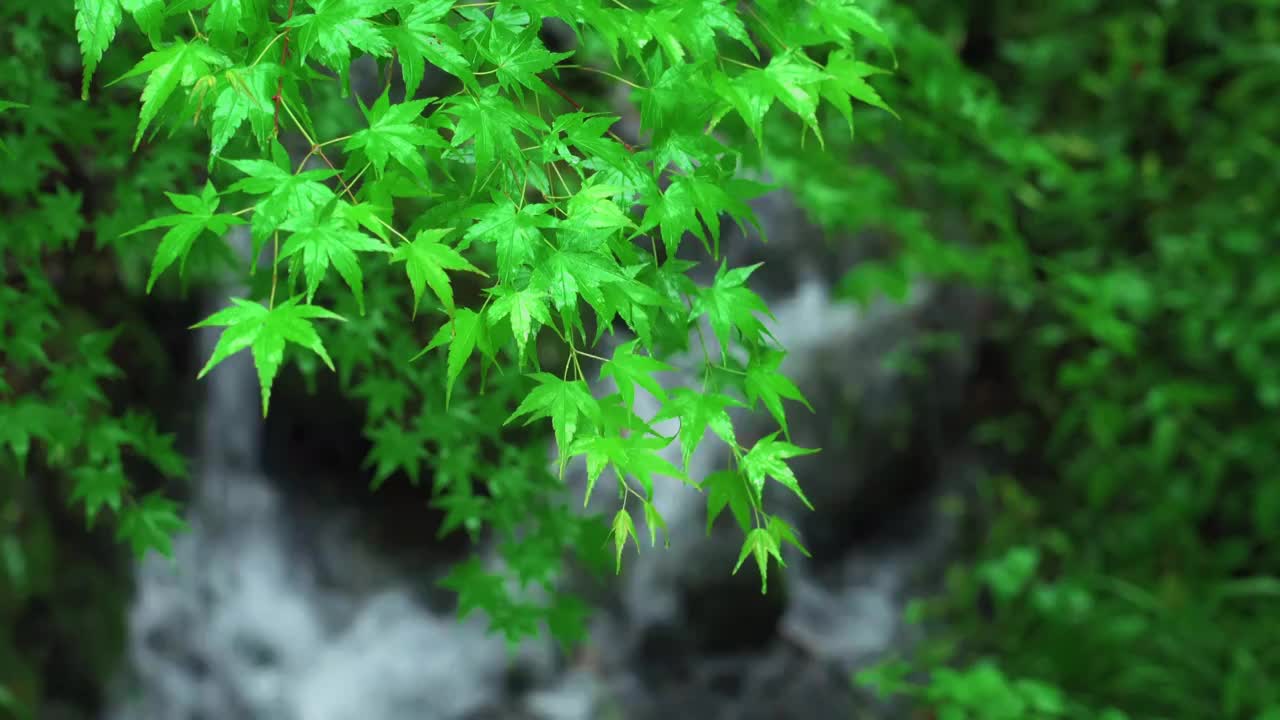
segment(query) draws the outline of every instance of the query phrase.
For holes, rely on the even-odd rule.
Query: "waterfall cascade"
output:
[[[849,671],[903,640],[897,620],[914,575],[934,569],[946,545],[947,529],[930,509],[936,490],[905,506],[878,508],[907,529],[890,541],[859,533],[851,511],[876,484],[910,484],[933,488],[963,485],[976,467],[972,461],[947,456],[944,444],[907,451],[942,454],[934,469],[898,464],[886,438],[893,418],[920,405],[917,387],[880,363],[886,353],[923,331],[940,310],[946,327],[972,336],[974,307],[931,287],[917,288],[911,303],[878,305],[865,312],[831,297],[828,281],[816,272],[826,251],[805,245],[811,233],[773,197],[757,209],[771,237],[771,252],[785,254],[782,287],[760,289],[778,316],[772,329],[790,352],[785,368],[814,402],[816,413],[793,412],[794,442],[825,451],[794,466],[818,511],[788,511],[814,547],[813,560],[790,556],[785,595],[761,599],[753,571],[730,577],[740,537],[704,532],[704,498],[687,487],[662,487],[659,502],[672,534],[672,549],[646,549],[614,584],[616,609],[599,612],[592,635],[593,662],[588,668],[556,661],[551,643],[535,644],[519,659],[529,675],[521,688],[511,681],[511,659],[478,619],[464,623],[423,606],[410,590],[411,578],[374,584],[317,582],[318,556],[361,545],[338,517],[300,517],[300,499],[288,497],[261,469],[263,434],[256,375],[248,352],[233,357],[209,374],[195,496],[187,512],[191,531],[176,540],[174,564],[152,556],[138,567],[138,588],[129,623],[130,680],[108,720],[462,720],[473,717],[578,720],[593,718],[793,718],[842,720],[853,716]],[[962,353],[938,367],[924,394],[944,405],[962,384],[970,356]],[[360,577],[376,559],[348,551],[337,571]],[[706,442],[694,460],[695,473],[723,462],[716,442]],[[201,359],[211,352],[218,330],[203,329],[198,336]],[[760,624],[748,643],[726,644],[726,636],[743,633],[743,623]],[[840,414],[855,416],[849,428],[835,423]],[[770,431],[746,425],[744,435]],[[224,287],[220,300],[240,289]]]

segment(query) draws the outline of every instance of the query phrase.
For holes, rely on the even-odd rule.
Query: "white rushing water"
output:
[[[255,718],[286,720],[422,720],[457,718],[485,705],[496,692],[507,657],[501,643],[484,635],[482,625],[435,615],[414,602],[408,588],[388,588],[363,597],[319,588],[308,555],[318,550],[289,533],[291,504],[259,470],[263,432],[257,376],[248,352],[229,358],[205,378],[207,392],[196,491],[187,516],[191,531],[176,538],[173,563],[151,554],[137,569],[137,594],[131,611],[128,654],[135,680],[111,716],[113,720],[226,720]],[[219,334],[216,328],[199,330],[200,358],[208,358]],[[242,295],[244,288],[228,288],[209,311],[219,309],[227,295]]]
[[[656,624],[685,622],[679,588],[690,573],[730,571],[733,559],[704,536],[705,498],[687,488],[665,487],[658,502],[672,530],[672,550],[646,548],[639,559],[630,554],[628,575],[616,583],[624,612],[598,618],[593,641],[604,657],[594,669],[553,668],[545,642],[532,646],[542,674],[514,700],[504,685],[511,660],[500,640],[486,636],[481,618],[462,623],[424,607],[409,589],[409,579],[353,591],[318,582],[314,569],[321,542],[346,544],[337,517],[298,531],[297,501],[286,496],[261,470],[263,431],[257,377],[248,352],[227,359],[203,381],[207,392],[195,491],[187,515],[191,530],[175,540],[175,563],[151,555],[137,567],[137,594],[129,616],[128,677],[107,720],[455,720],[508,717],[571,720],[605,717],[650,717],[648,712],[605,714],[610,701],[657,691],[636,685],[637,639]],[[813,668],[828,662],[844,669],[886,650],[894,641],[908,572],[921,562],[919,551],[901,548],[890,553],[850,554],[844,568],[819,578],[798,561],[780,632],[803,647]],[[859,386],[882,381],[876,360],[892,345],[886,338],[905,333],[928,291],[907,307],[880,306],[868,314],[832,299],[822,281],[804,275],[786,297],[767,297],[778,316],[775,332],[791,352],[786,369],[807,389],[835,375]],[[857,490],[838,467],[802,480],[816,500]],[[756,675],[776,673],[784,644],[761,651]],[[695,468],[710,469],[723,461],[715,442],[707,442],[694,461]],[[217,328],[199,330],[199,357],[207,359],[220,332]],[[797,717],[837,718],[814,708],[804,696],[794,701]],[[233,287],[218,293],[211,312],[245,289]],[[358,578],[366,560],[353,553],[346,571]],[[714,717],[749,717],[727,708]],[[773,230],[775,243],[786,234]]]

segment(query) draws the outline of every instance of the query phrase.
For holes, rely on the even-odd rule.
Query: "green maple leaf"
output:
[[[517,539],[503,543],[499,549],[508,569],[513,570],[521,589],[535,582],[548,591],[552,590],[562,562],[563,549],[552,534],[541,532],[533,532]]]
[[[233,306],[218,311],[191,328],[225,326],[211,356],[198,375],[198,380],[228,357],[246,348],[250,349],[259,376],[263,406],[263,417],[267,414],[272,383],[282,362],[286,342],[292,342],[312,351],[332,370],[333,364],[311,321],[318,318],[346,321],[342,317],[321,307],[300,303],[302,296],[298,295],[269,309],[262,304],[238,298],[231,298]]]
[[[319,58],[320,62],[337,73],[340,78],[348,78],[352,47],[377,57],[390,57],[392,44],[369,18],[387,12],[395,3],[376,0],[316,0],[312,5],[314,13],[297,13],[283,23],[282,27],[295,29],[296,45],[300,62],[304,62],[313,53]]]
[[[477,88],[470,64],[463,53],[461,41],[452,27],[438,21],[450,12],[454,3],[450,0],[433,0],[428,2],[412,4],[408,12],[400,11],[401,23],[383,30],[395,46],[406,89],[406,97],[412,97],[422,81],[426,62],[431,64],[461,79],[466,87],[473,90]]]
[[[654,144],[643,152],[643,157],[647,158],[651,157],[655,166],[665,168],[673,164],[686,174],[693,174],[706,157],[733,156],[736,152],[712,135],[687,135],[673,134]]]
[[[460,308],[453,315],[451,321],[440,328],[430,343],[411,359],[415,360],[431,350],[447,344],[449,348],[447,357],[446,404],[447,409],[450,400],[452,388],[457,379],[482,338],[485,326],[481,316],[468,308]]]
[[[177,38],[172,44],[147,54],[129,72],[109,84],[113,85],[123,80],[147,73],[147,77],[142,94],[142,104],[133,149],[136,150],[146,129],[179,85],[189,87],[213,71],[231,64],[230,59],[203,41],[188,42]]]
[[[513,291],[503,285],[498,292],[497,298],[491,306],[489,312],[493,320],[499,320],[508,316],[517,345],[520,357],[524,356],[526,346],[531,336],[536,336],[536,327],[551,323],[548,311],[546,292],[531,287],[520,291]]]
[[[476,206],[477,220],[465,233],[466,239],[496,244],[499,281],[507,282],[519,268],[533,263],[537,252],[547,241],[540,229],[554,226],[557,219],[547,214],[553,206],[544,203],[530,204],[519,207],[509,200],[495,197],[495,203]]]
[[[776,440],[777,433],[773,433],[759,440],[742,459],[742,467],[751,483],[757,498],[762,498],[766,478],[771,477],[798,496],[804,504],[812,510],[812,506],[804,495],[794,474],[784,460],[791,458],[815,453],[819,450],[800,448],[789,443]]]
[[[287,220],[311,215],[335,199],[334,192],[319,181],[337,174],[332,169],[312,170],[293,174],[287,167],[288,157],[280,147],[278,153],[285,164],[257,159],[226,161],[247,176],[230,186],[226,192],[242,192],[266,196],[255,205],[251,224],[254,244],[253,257],[258,257],[267,238]]]
[[[471,536],[473,541],[477,539],[478,533],[486,517],[489,503],[488,499],[471,494],[469,489],[452,489],[447,493],[432,500],[431,507],[446,511],[436,537],[442,539],[459,529],[465,528]]]
[[[609,317],[607,298],[602,291],[602,286],[608,283],[626,283],[628,279],[612,256],[603,252],[586,252],[558,250],[546,255],[537,266],[530,281],[530,285],[548,292],[556,308],[563,311],[574,307],[579,296],[592,305],[603,318]]]
[[[131,546],[136,557],[142,558],[148,550],[154,550],[167,558],[172,556],[171,539],[175,534],[188,528],[178,513],[179,506],[174,502],[156,494],[148,494],[135,503],[126,504],[121,511],[116,535],[120,539],[127,539]]]
[[[705,57],[715,56],[716,49],[714,38],[716,31],[722,32],[748,49],[755,58],[759,59],[759,53],[736,9],[718,0],[700,0],[684,4],[684,17],[688,19],[688,44],[694,48],[695,54]]]
[[[767,594],[767,577],[769,557],[772,556],[780,566],[786,566],[780,554],[780,548],[778,540],[764,528],[753,528],[746,536],[738,560],[733,571],[735,575],[747,557],[751,555],[755,558],[762,582],[762,594]]]
[[[121,0],[121,6],[134,20],[140,29],[150,38],[154,40],[161,29],[165,16],[165,5],[164,0]]]
[[[493,8],[491,17],[476,6],[463,4],[455,9],[470,21],[460,32],[460,36],[469,40],[477,40],[486,33],[496,30],[504,32],[509,35],[517,34],[530,25],[532,19],[529,12],[518,6],[503,3]]]
[[[787,399],[802,403],[810,412],[814,412],[812,407],[796,385],[779,370],[785,353],[770,351],[753,358],[748,365],[745,378],[745,387],[748,403],[754,404],[759,398],[770,413],[779,424],[785,434],[789,436],[789,432],[782,400]]]
[[[631,57],[638,59],[642,58],[644,48],[643,41],[647,39],[636,32],[633,13],[617,8],[601,7],[597,4],[581,3],[575,10],[583,22],[583,26],[588,27],[595,33],[597,41],[608,51],[615,66],[619,66],[618,46],[620,42],[625,45]],[[571,25],[580,42],[583,40],[581,28],[575,24]]]
[[[265,29],[268,5],[266,0],[213,0],[208,8],[205,20],[205,29],[216,39],[226,41],[239,32],[251,37]]]
[[[370,375],[361,380],[351,391],[353,396],[364,399],[367,403],[368,416],[372,420],[380,419],[386,416],[400,416],[414,391],[412,386],[399,378],[382,375]]]
[[[452,232],[453,228],[421,230],[413,242],[401,245],[393,251],[392,262],[406,262],[406,270],[414,295],[414,318],[425,286],[429,285],[451,316],[455,311],[452,288],[446,270],[462,270],[477,273],[487,278],[487,274],[475,267],[453,248],[441,242],[442,238]]]
[[[809,128],[813,130],[820,143],[824,143],[816,115],[822,83],[829,78],[822,69],[803,60],[798,51],[792,50],[775,56],[765,69],[745,72],[738,80],[742,91],[756,96],[771,95],[804,121]],[[758,127],[759,117],[751,120]]]
[[[637,341],[631,341],[617,346],[611,359],[602,365],[600,371],[600,378],[613,377],[624,402],[629,406],[634,405],[635,393],[635,384],[643,387],[659,400],[665,400],[667,394],[653,374],[661,372],[672,372],[676,369],[668,364],[650,356],[634,354]]]
[[[770,516],[766,529],[780,547],[784,542],[793,546],[799,550],[806,557],[811,557],[810,553],[803,545],[798,538],[794,528],[777,516]]]
[[[637,433],[630,433],[623,440],[623,447],[625,451],[625,460],[617,466],[620,474],[632,476],[639,481],[645,492],[644,496],[648,499],[653,499],[654,475],[676,479],[689,484],[693,484],[684,472],[666,459],[660,453],[670,442],[668,438],[648,436]]]
[[[120,424],[123,434],[123,441],[145,458],[157,469],[169,477],[182,478],[187,477],[187,465],[183,455],[174,448],[175,439],[173,435],[161,433],[157,429],[155,419],[150,415],[129,411],[121,418]]]
[[[371,127],[355,132],[344,146],[348,150],[364,150],[379,177],[383,174],[388,158],[393,158],[412,174],[425,181],[427,170],[420,148],[444,148],[448,145],[439,134],[421,123],[423,111],[432,99],[425,99],[390,105],[388,93],[384,92],[369,110],[361,107]]]
[[[718,258],[720,231],[719,215],[723,212],[730,212],[740,229],[745,233],[743,219],[761,231],[759,221],[745,200],[761,193],[768,186],[742,179],[719,180],[699,175],[684,174],[676,176],[665,192],[653,198],[642,219],[638,232],[644,232],[656,226],[660,228],[663,241],[669,255],[676,255],[683,232],[689,231],[700,239],[708,253]],[[706,224],[709,234],[704,232],[702,223]]]
[[[586,177],[585,170],[592,169],[596,171],[592,178],[595,185],[615,189],[624,198],[648,194],[658,194],[659,188],[655,179],[641,160],[642,154],[626,147],[608,132],[620,119],[615,115],[575,112],[558,116],[542,144],[543,162],[549,162],[558,157],[568,163],[582,179]],[[578,149],[586,159],[579,158],[570,151],[570,147]]]
[[[477,610],[493,615],[502,613],[510,603],[503,577],[486,570],[479,558],[474,557],[453,566],[448,575],[439,582],[440,586],[455,591],[458,595],[458,619],[464,619],[471,613]]]
[[[120,0],[75,0],[75,25],[83,62],[84,71],[82,85],[82,99],[87,100],[93,74],[104,53],[114,38],[117,29],[123,20],[123,14]]]
[[[727,103],[728,107],[721,110],[715,117],[717,123],[721,116],[730,109],[737,112],[757,141],[758,146],[762,151],[764,139],[763,121],[774,102],[774,95],[760,80],[759,75],[753,72],[731,78],[723,72],[718,72],[713,75],[712,82],[716,95]]]
[[[498,85],[489,85],[477,92],[443,98],[444,112],[457,118],[451,143],[456,148],[473,139],[476,166],[475,184],[493,170],[497,156],[518,157],[522,154],[515,133],[519,132],[535,142],[540,142],[548,127],[541,118],[516,108],[508,98],[501,94]]]
[[[538,78],[537,74],[553,67],[556,63],[573,55],[572,52],[553,53],[547,50],[538,37],[538,28],[530,25],[517,35],[510,33],[495,25],[489,37],[489,43],[483,51],[486,56],[496,67],[496,74],[501,88],[505,89],[517,83],[540,93],[549,90]]]
[[[627,453],[623,438],[616,435],[594,435],[578,438],[566,454],[567,456],[586,455],[588,475],[583,504],[584,509],[588,505],[596,483],[606,467],[611,463],[616,467],[626,463]]]
[[[311,302],[329,266],[333,266],[353,292],[360,314],[364,314],[363,274],[356,252],[376,252],[391,253],[393,249],[384,242],[371,237],[347,225],[334,215],[322,213],[290,218],[279,227],[292,233],[280,249],[277,260],[284,260],[300,252],[302,256],[302,265],[306,281],[306,300]]]
[[[675,9],[675,13],[659,11],[646,13],[643,17],[643,29],[654,42],[666,52],[673,66],[685,64],[685,50],[681,41],[685,34],[685,28],[681,27],[675,14],[679,14],[679,9]]]
[[[586,455],[588,474],[588,482],[584,497],[584,508],[588,504],[596,483],[605,468],[612,464],[620,478],[633,477],[640,482],[646,497],[652,497],[654,475],[665,476],[693,484],[684,472],[659,454],[669,443],[668,438],[648,436],[634,430],[625,437],[613,434],[595,434],[578,438],[561,457],[566,458],[578,455]]]
[[[715,94],[711,90],[708,79],[701,71],[701,66],[694,63],[678,63],[663,69],[655,54],[652,65],[661,71],[656,81],[652,82],[646,90],[637,90],[632,93],[640,98],[641,127],[654,133],[653,142],[661,142],[670,134],[700,134],[716,104]]]
[[[91,524],[103,506],[108,507],[116,512],[120,510],[122,499],[128,487],[128,482],[121,467],[117,464],[112,463],[104,465],[82,465],[71,471],[74,484],[70,498],[72,502],[81,501],[85,504],[86,518]]]
[[[254,133],[260,142],[268,140],[273,132],[274,118],[274,104],[272,98],[275,91],[275,81],[281,72],[280,65],[264,62],[249,68],[229,68],[225,73],[210,116],[211,133],[210,162],[218,156],[247,118]]]
[[[730,406],[743,407],[741,402],[729,396],[717,393],[696,392],[687,388],[676,388],[655,417],[655,421],[672,418],[679,418],[680,424],[678,435],[681,446],[683,463],[687,470],[692,455],[709,429],[732,447],[737,445],[732,422],[726,410]]]
[[[665,543],[665,547],[670,547],[670,540],[669,531],[665,521],[652,502],[647,501],[643,504],[646,525],[649,529],[651,541],[651,547],[656,547],[656,537],[659,530],[663,531]]]
[[[418,433],[407,429],[396,421],[385,421],[367,435],[373,444],[364,464],[375,466],[375,473],[370,489],[377,490],[397,469],[406,471],[415,487],[419,482],[421,465],[428,459],[424,438]]]
[[[726,271],[726,264],[722,262],[712,286],[698,289],[698,295],[693,304],[692,317],[704,313],[708,316],[712,329],[720,343],[722,358],[727,359],[731,330],[737,329],[748,343],[757,345],[763,336],[768,335],[768,331],[755,313],[760,313],[772,318],[771,311],[760,297],[745,286],[745,282],[753,271],[759,267],[761,263]]]
[[[614,540],[616,551],[616,572],[620,574],[622,556],[628,536],[635,542],[638,550],[639,542],[632,517],[625,508],[620,508],[617,512],[612,523],[610,535]]]
[[[826,68],[828,78],[822,82],[820,89],[821,96],[836,108],[845,119],[852,134],[853,130],[852,112],[850,98],[856,99],[864,103],[884,110],[898,118],[897,113],[884,101],[876,90],[865,80],[867,76],[888,72],[854,59],[851,52],[842,49],[834,52],[829,56]]]
[[[623,186],[596,184],[588,184],[583,187],[570,199],[566,210],[567,218],[560,225],[560,231],[582,233],[589,235],[592,241],[597,243],[607,234],[617,230],[635,225],[613,198],[625,190]]]
[[[708,536],[716,520],[726,506],[730,508],[732,515],[745,533],[751,529],[755,502],[745,478],[735,471],[721,470],[708,475],[700,486],[707,495],[707,514],[706,531]]]
[[[195,241],[206,230],[220,237],[229,227],[245,222],[234,215],[216,213],[220,199],[214,187],[207,181],[200,196],[165,193],[173,205],[183,213],[153,219],[125,233],[122,237],[161,227],[170,227],[162,238],[154,258],[145,291],[149,294],[161,273],[175,262],[179,261],[179,273],[184,273],[186,260]]]
[[[813,0],[810,7],[817,25],[824,31],[829,39],[847,48],[851,43],[851,34],[859,35],[868,39],[894,54],[894,48],[887,33],[874,17],[858,6],[854,0]],[[893,59],[896,65],[896,54]]]
[[[599,403],[591,394],[585,382],[580,380],[569,381],[543,371],[531,375],[539,384],[524,399],[513,413],[504,421],[504,425],[521,416],[527,415],[526,424],[540,418],[550,417],[558,445],[561,449],[561,464],[562,470],[572,444],[580,429],[580,420],[585,418],[589,422],[597,422],[601,412]]]
[[[24,109],[28,107],[26,104],[0,99],[0,114],[10,109]],[[0,139],[0,150],[8,153],[10,152],[6,144]]]
[[[25,398],[12,405],[0,405],[0,446],[7,445],[17,461],[20,476],[25,476],[27,458],[31,448],[31,440],[34,436],[47,442],[54,437],[58,413],[48,405]]]

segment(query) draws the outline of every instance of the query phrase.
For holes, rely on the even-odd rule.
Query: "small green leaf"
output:
[[[683,464],[687,471],[694,452],[710,427],[714,434],[732,447],[737,446],[732,421],[726,409],[730,407],[743,407],[741,402],[729,396],[717,393],[698,392],[685,388],[674,388],[670,396],[654,419],[680,418],[678,435],[681,446]]]
[[[780,566],[785,566],[777,540],[766,529],[756,528],[748,532],[745,538],[736,564],[732,573],[736,574],[748,556],[754,556],[761,577],[762,585],[762,594],[767,594],[767,578],[769,557],[772,556]]]
[[[116,512],[120,510],[122,499],[128,488],[128,482],[121,467],[116,464],[102,466],[94,465],[83,465],[74,469],[72,473],[74,484],[70,498],[72,502],[80,501],[84,503],[87,520],[92,523],[103,506],[107,507]]]
[[[665,548],[670,546],[670,536],[664,519],[659,513],[657,509],[652,502],[646,501],[644,507],[645,522],[649,530],[651,541],[651,546],[656,546],[656,536],[659,529],[663,531],[665,540],[664,543]]]
[[[635,385],[640,385],[661,401],[665,400],[666,394],[654,374],[664,372],[671,372],[675,370],[672,366],[651,356],[634,354],[637,341],[630,341],[617,346],[611,359],[602,365],[600,371],[600,378],[613,377],[625,403],[629,406],[634,405],[635,393]]]
[[[306,299],[308,303],[312,301],[330,265],[334,267],[353,293],[360,313],[364,315],[364,298],[363,273],[356,252],[371,252],[392,253],[392,247],[352,227],[339,216],[322,212],[288,218],[279,228],[292,233],[280,248],[276,261],[282,261],[300,253],[303,271],[306,279]],[[330,207],[336,201],[330,200]]]
[[[615,514],[610,535],[614,538],[616,557],[616,573],[620,574],[621,568],[622,555],[629,537],[635,542],[638,550],[639,542],[632,517],[625,508],[620,508]]]
[[[745,377],[745,387],[748,403],[753,405],[759,399],[782,428],[784,435],[790,436],[782,400],[787,399],[800,402],[813,413],[813,409],[796,385],[780,371],[780,366],[784,358],[784,353],[769,351],[753,359],[748,366]]]
[[[319,336],[312,325],[311,319],[321,318],[345,321],[342,317],[317,306],[299,304],[302,296],[297,296],[271,308],[239,298],[231,298],[233,305],[214,314],[192,327],[225,326],[211,356],[198,375],[198,380],[228,357],[246,348],[250,349],[259,375],[263,407],[263,417],[267,415],[271,386],[282,361],[286,342],[292,342],[308,349],[320,357],[332,371],[333,364]]]
[[[539,384],[520,404],[504,423],[509,423],[520,416],[527,415],[526,423],[545,417],[551,418],[557,443],[560,449],[562,469],[574,439],[579,431],[579,421],[584,418],[589,422],[596,422],[600,415],[600,406],[583,380],[569,381],[544,372],[531,375]]]
[[[177,38],[172,44],[149,53],[127,73],[110,84],[115,84],[122,80],[146,73],[147,77],[142,94],[142,104],[133,149],[137,149],[146,130],[179,85],[191,86],[199,79],[208,76],[214,70],[230,65],[230,59],[203,41],[188,42]]]
[[[777,432],[759,440],[743,458],[742,466],[752,484],[757,500],[762,499],[766,477],[772,477],[782,485],[793,492],[811,511],[813,507],[804,495],[793,472],[785,462],[786,459],[815,453],[819,450],[799,448],[789,443],[776,440]]]
[[[414,295],[414,318],[425,286],[429,285],[451,316],[455,310],[452,288],[446,270],[464,270],[488,277],[484,272],[475,267],[451,247],[442,243],[441,239],[451,232],[452,228],[421,230],[413,242],[398,246],[392,254],[392,262],[406,262],[406,270]]]
[[[707,495],[707,516],[706,531],[709,536],[715,521],[725,507],[729,507],[734,518],[744,532],[751,530],[753,511],[755,501],[745,478],[736,471],[721,470],[708,475],[702,483],[702,488]]]
[[[426,148],[444,149],[448,145],[441,136],[422,122],[422,114],[431,99],[416,100],[392,105],[385,91],[366,113],[370,128],[355,132],[344,146],[348,150],[363,150],[379,177],[384,173],[387,161],[392,158],[416,177],[425,181],[427,170],[421,149]]]
[[[114,38],[116,31],[123,19],[123,14],[120,0],[75,0],[75,26],[83,60],[84,71],[82,85],[82,100],[87,100],[93,73],[106,50]]]
[[[117,538],[128,540],[136,557],[142,558],[148,550],[153,550],[166,557],[172,557],[171,540],[176,533],[186,530],[187,526],[178,513],[179,507],[176,503],[157,494],[149,494],[136,502],[125,505],[121,511],[117,532]]]
[[[490,308],[489,312],[495,321],[508,316],[516,341],[520,356],[524,356],[526,346],[531,337],[536,335],[536,330],[539,325],[545,325],[551,322],[547,305],[547,296],[545,292],[534,288],[527,288],[521,291],[513,292],[503,286],[497,299]]]
[[[231,226],[245,223],[240,218],[230,214],[216,214],[220,198],[210,182],[206,182],[204,191],[200,196],[166,193],[172,204],[184,213],[155,218],[125,233],[122,237],[161,227],[171,227],[163,237],[154,257],[146,288],[148,295],[163,271],[178,260],[180,275],[185,271],[185,263],[195,241],[205,230],[220,236]]]

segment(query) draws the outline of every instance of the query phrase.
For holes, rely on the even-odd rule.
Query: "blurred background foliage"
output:
[[[1271,100],[1280,90],[1280,2],[1105,2],[1074,0],[1037,6],[988,1],[873,4],[898,41],[901,82],[882,83],[884,95],[904,121],[867,117],[863,136],[884,132],[894,191],[862,203],[857,165],[845,182],[859,222],[891,218],[901,251],[880,268],[855,268],[845,283],[853,293],[877,277],[920,273],[980,283],[1008,301],[995,336],[1005,363],[1002,408],[976,431],[1005,450],[1011,473],[990,480],[973,512],[972,561],[953,568],[941,594],[912,612],[935,630],[919,655],[883,665],[861,680],[910,693],[944,718],[1280,718],[1280,568],[1280,480],[1277,476],[1280,325],[1280,106]],[[926,219],[912,220],[897,198],[940,193],[966,206],[977,248],[939,247]],[[835,223],[844,222],[829,190],[818,186],[804,197]],[[952,666],[923,680],[919,671]]]
[[[998,0],[866,0],[861,4],[884,24],[897,47],[876,87],[898,114],[860,112],[852,142],[833,113],[824,149],[777,113],[769,115],[774,148],[762,161],[820,224],[836,232],[875,231],[893,239],[890,253],[847,269],[838,286],[851,302],[901,296],[923,277],[983,287],[1003,303],[982,353],[999,380],[986,406],[974,408],[975,433],[1003,455],[1008,473],[990,479],[964,510],[970,529],[961,561],[909,615],[928,630],[923,646],[861,674],[856,681],[905,698],[936,718],[1280,718],[1280,419],[1280,172],[1280,0],[1067,0],[1037,5]],[[192,438],[192,399],[172,392],[191,373],[190,302],[175,279],[144,300],[140,286],[152,246],[117,238],[159,211],[156,187],[189,191],[205,167],[204,147],[180,136],[129,152],[136,114],[136,88],[96,88],[92,105],[78,102],[80,75],[70,3],[6,3],[0,11],[0,100],[25,104],[0,111],[0,258],[5,276],[0,309],[0,709],[18,697],[64,717],[95,717],[107,678],[117,670],[129,588],[129,558],[100,521],[87,533],[83,506],[66,504],[86,472],[103,488],[130,486],[116,522],[167,523],[161,494],[181,496],[182,452],[156,428]],[[104,60],[99,77],[117,78],[147,45],[132,31]],[[963,244],[929,208],[965,207]],[[219,266],[213,256],[189,264],[187,282],[197,286]]]

